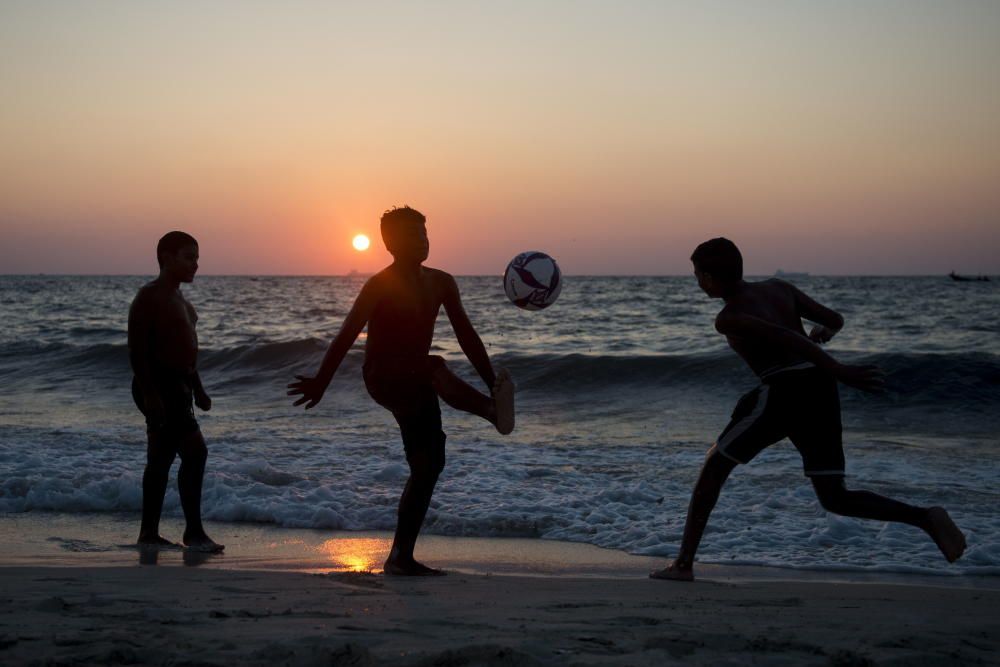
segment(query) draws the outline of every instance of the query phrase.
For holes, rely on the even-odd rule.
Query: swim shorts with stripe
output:
[[[745,464],[766,448],[786,437],[790,439],[802,457],[805,476],[845,475],[839,395],[836,378],[809,363],[778,369],[762,374],[762,384],[742,397],[733,412],[729,423],[720,435],[716,443],[717,452],[734,462]]]

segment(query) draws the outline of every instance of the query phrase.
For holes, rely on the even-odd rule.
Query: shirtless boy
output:
[[[821,504],[827,511],[846,516],[905,523],[923,529],[935,542],[950,563],[961,557],[966,545],[964,536],[943,508],[913,506],[866,491],[848,490],[843,482],[845,473],[837,381],[870,393],[881,389],[885,380],[879,368],[842,365],[818,346],[830,340],[844,326],[841,315],[813,300],[791,284],[775,279],[749,283],[742,279],[742,258],[736,246],[725,238],[715,238],[698,246],[691,257],[699,287],[710,297],[723,299],[725,305],[715,320],[716,329],[759,377],[763,384],[740,399],[728,425],[709,450],[691,499],[679,554],[667,568],[651,573],[652,578],[692,581],[694,556],[725,480],[737,464],[745,464],[770,445],[788,436],[802,457],[805,475],[809,477]],[[802,318],[816,324],[807,336],[803,328]]]
[[[204,389],[196,367],[198,347],[196,330],[197,314],[179,290],[180,283],[191,283],[198,268],[199,250],[196,240],[185,232],[173,231],[162,237],[157,246],[157,257],[160,267],[159,277],[141,287],[131,305],[128,321],[129,358],[133,372],[132,394],[137,406],[145,416],[147,428],[147,461],[143,477],[143,509],[138,545],[148,547],[177,546],[159,534],[159,522],[170,468],[177,454],[182,459],[178,473],[178,488],[186,523],[182,544],[192,551],[218,552],[225,548],[207,536],[202,525],[200,508],[207,449],[193,412],[192,402],[205,412],[211,408],[211,401]]]
[[[399,503],[397,526],[392,547],[383,568],[386,574],[416,576],[445,574],[415,561],[414,547],[440,473],[445,465],[445,435],[442,428],[438,397],[454,408],[480,416],[492,423],[502,435],[514,429],[514,385],[504,369],[495,373],[485,348],[463,308],[455,279],[448,273],[422,265],[430,250],[423,214],[409,207],[389,209],[381,218],[381,237],[395,261],[366,282],[327,352],[316,377],[296,376],[299,380],[288,385],[288,395],[301,395],[293,404],[311,408],[318,404],[341,362],[364,327],[368,326],[363,373],[367,389],[374,400],[392,413],[399,426],[410,474]],[[429,354],[436,319],[443,304],[461,348],[487,386],[493,389],[490,396],[484,395],[451,372],[441,357]]]

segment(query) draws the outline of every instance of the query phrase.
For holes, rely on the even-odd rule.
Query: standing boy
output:
[[[179,495],[186,522],[182,543],[191,550],[210,552],[222,551],[224,547],[207,536],[201,522],[200,504],[207,449],[193,412],[192,402],[205,412],[211,408],[211,401],[204,389],[196,367],[198,344],[196,331],[197,313],[180,291],[179,283],[191,283],[198,268],[199,250],[196,240],[184,232],[172,231],[162,237],[157,246],[157,257],[160,268],[159,276],[142,287],[131,304],[128,322],[129,359],[134,373],[132,394],[137,406],[145,416],[147,428],[147,462],[143,478],[143,498],[142,519],[138,544],[146,547],[173,546],[172,542],[160,536],[158,528],[170,467],[179,453],[181,460],[178,476]]]
[[[950,563],[961,556],[966,546],[965,537],[942,507],[916,507],[866,491],[848,490],[844,484],[845,471],[837,381],[864,391],[880,391],[884,376],[876,367],[842,365],[817,345],[828,341],[844,326],[841,315],[813,300],[791,284],[775,279],[751,283],[743,280],[742,256],[734,243],[721,237],[700,244],[691,256],[699,286],[710,297],[723,299],[725,305],[714,322],[717,330],[760,378],[763,384],[740,399],[729,424],[710,449],[692,495],[679,554],[668,567],[650,574],[654,578],[692,581],[694,556],[724,482],[737,464],[746,463],[770,445],[788,436],[802,457],[805,473],[810,479],[823,508],[840,515],[911,524],[927,532]],[[802,319],[817,323],[807,337],[802,325]]]
[[[398,423],[410,473],[399,503],[397,527],[391,551],[384,565],[385,574],[419,576],[444,574],[414,560],[414,547],[434,489],[445,462],[445,435],[442,428],[438,396],[450,406],[480,416],[494,424],[501,434],[509,434],[514,428],[514,385],[504,369],[495,374],[486,350],[463,308],[455,279],[449,273],[423,266],[430,250],[423,214],[409,207],[389,209],[381,218],[380,230],[385,245],[395,261],[366,282],[332,343],[315,377],[296,376],[299,381],[289,384],[289,395],[302,395],[293,404],[312,408],[320,401],[335,372],[362,329],[368,326],[363,373],[366,386],[373,399],[391,412]],[[484,395],[452,373],[441,357],[429,355],[436,317],[443,304],[462,350],[492,392],[492,396]]]

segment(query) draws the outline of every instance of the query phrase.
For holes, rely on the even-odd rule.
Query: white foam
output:
[[[549,430],[538,416],[524,420],[512,437],[499,437],[480,421],[447,412],[448,462],[427,517],[426,532],[446,535],[532,537],[581,542],[666,558],[677,553],[689,497],[706,447],[704,443],[631,440],[612,444]],[[886,462],[892,453],[858,439],[849,451],[850,486],[888,494],[916,504],[943,504],[968,534],[969,550],[957,564],[947,565],[932,542],[918,529],[828,515],[819,505],[793,448],[784,442],[734,472],[711,519],[699,556],[703,562],[768,565],[784,567],[991,574],[1000,570],[1000,518],[995,515],[997,466],[989,461],[976,466],[945,465],[941,450],[913,448],[904,461]],[[394,423],[382,410],[331,395],[337,409],[325,414],[291,415],[261,423],[247,417],[260,406],[248,406],[245,412],[219,410],[205,428],[210,452],[202,502],[206,518],[223,521],[264,522],[287,527],[356,530],[393,530],[398,498],[408,472]],[[77,431],[40,427],[0,427],[0,511],[140,512],[141,482],[144,454],[141,426],[133,416],[110,416],[115,426]],[[175,467],[163,510],[171,516],[182,516],[174,483]],[[344,412],[350,413],[351,424],[342,426]]]

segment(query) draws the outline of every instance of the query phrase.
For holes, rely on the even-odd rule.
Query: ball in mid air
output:
[[[522,252],[511,260],[506,269],[503,280],[505,293],[512,303],[523,309],[532,310],[541,310],[555,302],[562,288],[561,272],[555,260],[545,253],[534,251]]]

